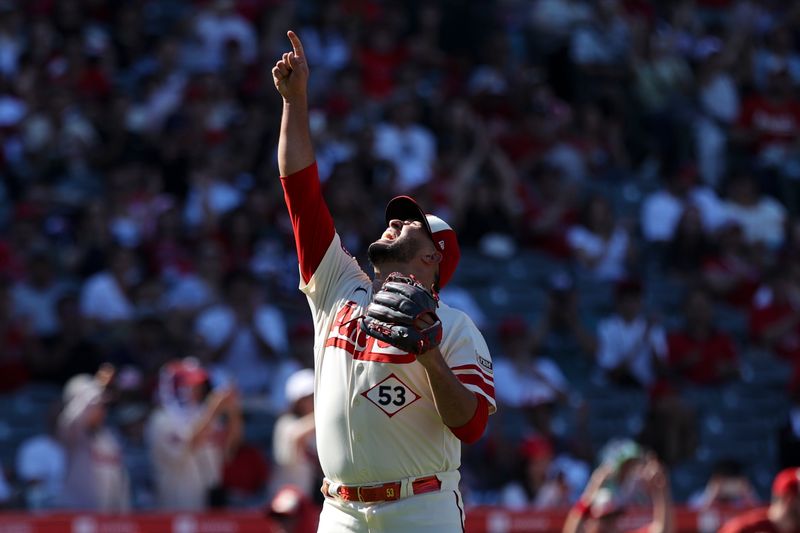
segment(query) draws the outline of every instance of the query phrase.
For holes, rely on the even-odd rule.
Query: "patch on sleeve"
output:
[[[488,373],[493,374],[493,369],[492,362],[489,360],[476,353],[476,357],[478,362],[480,366],[488,372]]]

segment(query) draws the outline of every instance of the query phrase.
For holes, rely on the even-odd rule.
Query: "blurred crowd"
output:
[[[286,46],[285,30],[294,28],[303,39],[311,69],[311,128],[327,200],[344,244],[368,268],[363,252],[382,227],[383,207],[394,194],[410,194],[455,227],[466,253],[493,265],[531,254],[559,265],[538,312],[498,318],[458,278],[442,297],[467,311],[488,334],[495,363],[499,412],[521,415],[512,432],[493,421],[486,439],[465,451],[464,490],[468,502],[565,509],[577,501],[601,455],[585,432],[592,409],[550,349],[556,343],[588,361],[587,383],[614,391],[643,390],[650,407],[636,444],[652,451],[667,468],[694,457],[699,436],[693,407],[681,396],[685,387],[713,389],[742,379],[741,359],[755,348],[785,365],[793,379],[782,393],[792,406],[781,433],[780,468],[800,463],[800,204],[800,2],[771,0],[478,0],[300,0],[0,0],[0,392],[9,397],[35,384],[65,388],[51,415],[51,432],[22,445],[15,464],[4,464],[12,490],[0,483],[0,498],[31,506],[89,505],[88,500],[65,501],[85,495],[69,476],[80,462],[107,461],[100,507],[117,509],[262,503],[288,482],[313,501],[317,476],[307,389],[313,338],[274,159],[281,102],[269,71]],[[768,498],[750,488],[742,464],[722,459],[692,500],[698,507],[732,499],[748,506]],[[168,487],[171,468],[182,469],[180,443],[190,442],[192,461],[203,463],[194,496]],[[611,288],[610,308],[594,322],[583,320],[577,311],[586,284]],[[677,311],[655,308],[644,299],[657,277],[683,300]],[[245,438],[261,418],[272,421],[262,443]],[[743,318],[740,332],[720,326],[719,311]],[[576,421],[570,433],[554,427],[555,414],[566,412]],[[531,286],[538,272],[521,272],[518,285]]]

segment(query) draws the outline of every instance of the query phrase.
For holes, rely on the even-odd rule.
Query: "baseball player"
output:
[[[279,171],[296,239],[302,291],[307,296],[315,325],[315,410],[317,449],[325,478],[322,488],[325,499],[318,532],[462,532],[464,521],[463,505],[458,488],[461,442],[473,442],[483,434],[489,414],[495,411],[491,357],[480,333],[467,315],[438,301],[438,290],[450,281],[460,257],[455,232],[440,218],[426,214],[412,198],[401,196],[392,200],[386,208],[386,227],[380,238],[369,246],[368,255],[375,270],[374,284],[343,247],[322,195],[309,130],[306,92],[309,72],[301,41],[294,32],[287,32],[293,48],[272,69],[275,86],[284,99],[278,150]]]

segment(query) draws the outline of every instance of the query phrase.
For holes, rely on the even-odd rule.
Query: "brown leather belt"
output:
[[[356,501],[364,503],[371,503],[397,500],[401,498],[401,481],[393,482],[377,485],[364,485],[354,486],[340,485],[334,494],[330,492],[331,483],[324,479],[321,491],[327,497],[338,497],[345,501]],[[411,494],[415,495],[438,491],[441,487],[441,481],[434,475],[414,479],[411,483]]]

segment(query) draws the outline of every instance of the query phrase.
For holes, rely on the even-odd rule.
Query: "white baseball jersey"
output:
[[[309,280],[300,287],[308,298],[315,325],[315,409],[317,444],[322,470],[330,481],[351,485],[376,483],[457,470],[460,465],[460,441],[441,420],[433,401],[432,392],[424,368],[414,357],[361,332],[357,318],[363,314],[372,297],[373,284],[354,259],[343,249],[338,235],[334,234],[325,254]],[[439,348],[446,362],[460,381],[470,390],[485,397],[491,414],[496,409],[491,358],[484,339],[472,321],[462,312],[441,303],[437,313],[443,323],[443,337]]]
[[[224,459],[223,446],[224,434],[219,425],[215,424],[209,436],[194,448],[190,447],[189,440],[195,426],[202,413],[200,407],[191,412],[182,413],[177,410],[161,407],[152,414],[148,422],[146,434],[151,454],[157,488],[158,505],[161,509],[202,511],[206,508],[208,490],[221,481]]]

